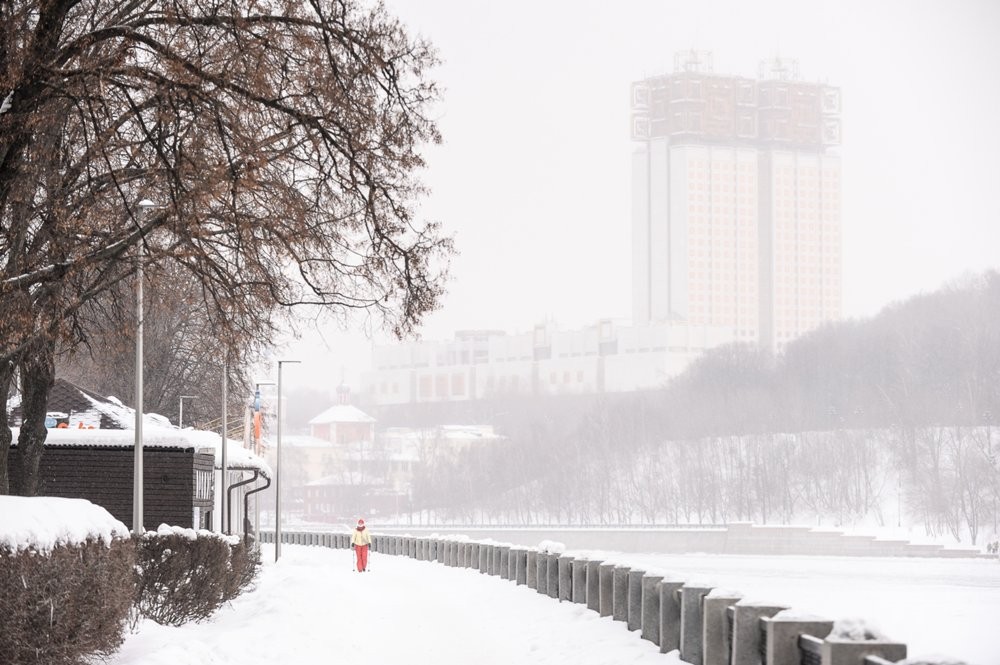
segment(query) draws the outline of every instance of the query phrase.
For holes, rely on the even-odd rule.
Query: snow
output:
[[[537,545],[539,551],[551,554],[563,554],[566,550],[565,544],[556,541],[544,540]]]
[[[482,665],[529,663],[533,665],[603,665],[626,662],[635,665],[681,665],[675,654],[660,655],[656,646],[627,631],[626,626],[573,603],[559,603],[524,586],[471,570],[373,553],[368,574],[353,573],[353,559],[350,551],[283,545],[281,562],[273,564],[273,548],[264,547],[264,566],[256,589],[238,598],[208,622],[168,628],[145,620],[136,634],[131,635],[109,665],[258,665],[290,662],[299,665],[328,665],[332,662],[364,662],[370,664],[447,665],[472,662]]]
[[[216,538],[234,546],[239,544],[241,539],[240,535],[228,535],[204,529],[196,529],[161,524],[156,531],[146,531],[143,537],[148,538],[155,536],[159,536],[163,537],[177,535],[191,541],[201,538]]]
[[[221,438],[218,433],[206,431],[153,426],[143,429],[143,447],[151,447],[194,449],[198,450],[207,449],[214,451],[216,468],[221,470]],[[88,447],[133,447],[135,438],[135,430],[100,429],[52,428],[47,430],[45,446]],[[266,461],[242,446],[241,442],[229,439],[227,450],[227,467],[234,470],[259,470],[264,477],[273,478],[273,473]],[[18,437],[20,428],[11,428],[14,442]]]
[[[354,406],[347,404],[338,404],[326,410],[309,421],[308,425],[315,425],[337,423],[374,423],[375,419]]]
[[[350,551],[284,544],[281,562],[273,564],[273,548],[264,546],[262,573],[256,590],[237,599],[208,622],[175,628],[144,622],[110,665],[169,664],[216,665],[290,662],[305,665],[362,659],[370,662],[448,665],[459,662],[600,665],[619,663],[680,665],[676,652],[665,655],[623,625],[577,604],[556,602],[525,587],[471,570],[373,553],[370,574],[355,574]],[[993,561],[933,559],[918,560],[823,557],[752,557],[689,555],[617,555],[642,567],[668,566],[690,579],[710,574],[723,583],[792,607],[786,617],[809,617],[811,612],[832,620],[860,613],[883,626],[891,639],[908,643],[912,663],[968,662],[977,665],[1000,665],[1000,654],[991,638],[996,615],[1000,615],[1000,567]]]
[[[40,497],[0,496],[0,547],[15,551],[31,550],[47,552],[60,545],[79,545],[91,539],[110,544],[114,538],[129,538],[129,531],[123,523],[115,519],[107,510],[84,499]]]
[[[870,622],[861,618],[844,618],[836,621],[830,634],[829,638],[836,639],[854,641],[891,641],[891,639]]]

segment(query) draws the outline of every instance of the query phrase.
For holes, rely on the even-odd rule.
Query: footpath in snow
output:
[[[111,661],[110,665],[272,665],[278,663],[302,665],[360,662],[370,665],[447,665],[473,662],[481,665],[546,664],[605,665],[624,662],[636,665],[679,665],[676,654],[661,655],[655,645],[627,632],[624,624],[601,617],[578,604],[559,603],[531,589],[466,569],[373,553],[368,573],[354,573],[351,551],[283,545],[281,562],[273,564],[273,546],[262,547],[265,562],[255,590],[237,599],[208,622],[168,628],[146,620]]]
[[[208,622],[173,628],[146,621],[111,661],[112,665],[271,665],[278,662],[302,665],[363,661],[369,665],[449,665],[457,663],[609,665],[615,663],[680,665],[676,652],[662,656],[655,645],[626,630],[625,624],[587,610],[584,605],[557,602],[529,588],[471,570],[373,552],[370,573],[354,573],[351,551],[284,545],[281,562],[273,564],[273,546],[263,546],[264,564],[255,590],[237,599]],[[1000,615],[1000,561],[979,560],[691,555],[630,555],[606,553],[595,558],[618,559],[633,565],[673,570],[685,579],[740,591],[745,598],[771,601],[832,619],[857,618],[867,620],[891,638],[907,643],[911,658],[940,654],[974,665],[1000,665],[1000,642],[995,635],[995,621]]]

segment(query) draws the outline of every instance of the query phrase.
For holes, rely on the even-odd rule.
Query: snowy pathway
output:
[[[367,665],[448,665],[455,663],[510,665],[514,663],[596,665],[627,663],[638,665],[678,665],[675,655],[660,655],[656,646],[628,632],[622,623],[599,617],[581,605],[559,603],[525,587],[462,568],[449,568],[433,563],[373,554],[370,574],[354,573],[349,551],[285,545],[279,565],[265,564],[255,591],[244,595],[208,622],[170,629],[145,621],[112,660],[110,665],[302,665],[361,662]],[[264,546],[265,561],[273,561],[273,548]]]

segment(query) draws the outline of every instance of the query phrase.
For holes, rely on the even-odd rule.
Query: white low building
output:
[[[680,323],[662,323],[639,326],[623,325],[606,318],[591,326],[574,330],[560,330],[553,324],[539,324],[531,332],[510,334],[499,331],[465,331],[457,333],[453,340],[406,342],[376,347],[373,356],[373,368],[361,376],[364,402],[376,406],[482,399],[506,395],[541,395],[622,392],[658,388],[679,374],[706,349],[734,341],[732,330],[724,327],[692,326]]]

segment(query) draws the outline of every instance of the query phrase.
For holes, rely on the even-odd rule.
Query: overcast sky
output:
[[[443,63],[433,74],[445,90],[437,115],[445,143],[427,151],[429,166],[423,179],[433,191],[420,210],[454,234],[458,251],[443,308],[430,317],[421,335],[429,339],[450,338],[457,329],[488,328],[523,331],[548,318],[569,329],[606,317],[630,318],[631,266],[629,88],[631,81],[673,70],[673,52],[693,48],[713,51],[715,72],[756,77],[759,60],[777,55],[798,59],[802,79],[841,86],[843,99],[842,194],[843,313],[866,317],[890,302],[934,288],[969,271],[1000,268],[1000,44],[1000,3],[993,0],[866,2],[731,2],[478,0],[387,0],[388,9],[436,46]],[[364,336],[323,326],[322,333],[309,331],[280,355],[311,360],[288,379],[319,386],[339,383],[341,366],[353,387],[368,361]]]

